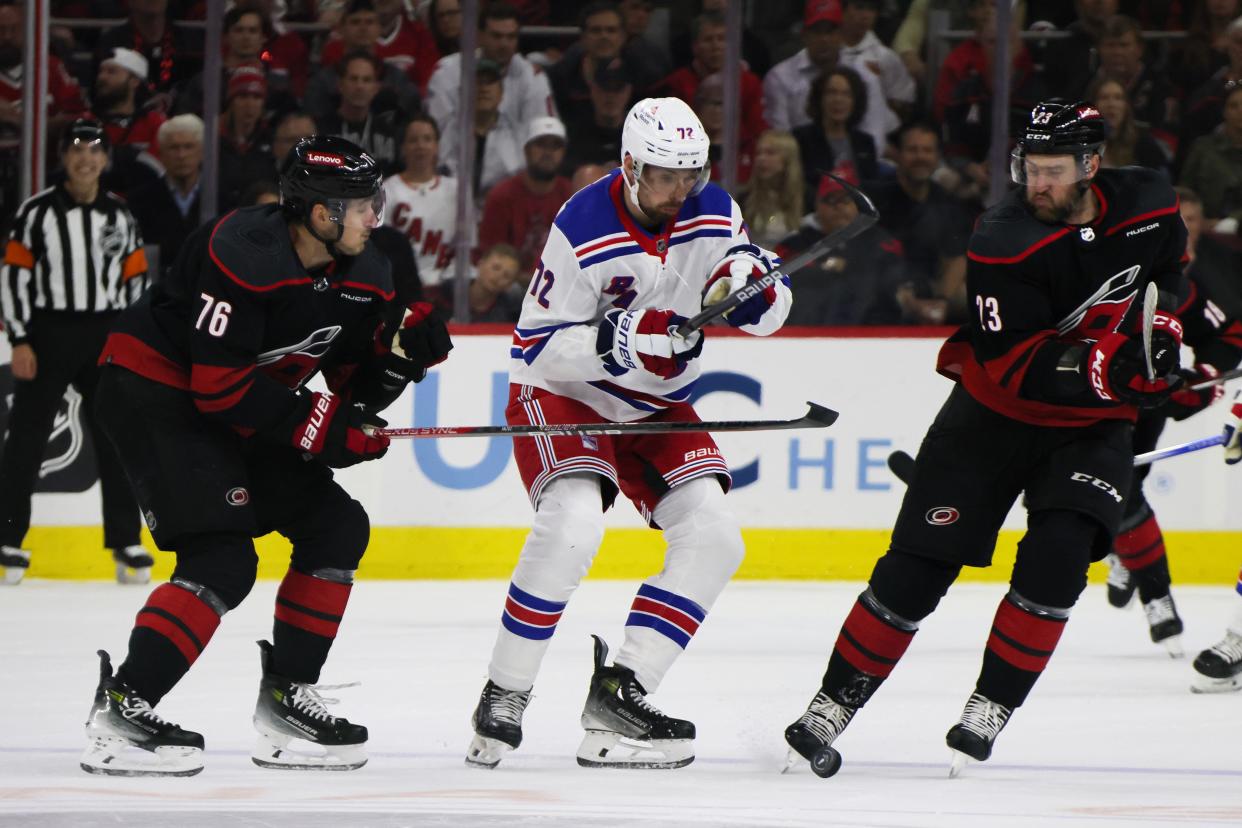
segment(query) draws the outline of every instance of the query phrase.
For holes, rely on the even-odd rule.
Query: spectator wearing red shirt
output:
[[[573,192],[569,180],[558,174],[564,159],[566,144],[566,129],[559,119],[546,116],[532,119],[528,124],[524,147],[526,166],[524,170],[496,184],[487,196],[479,231],[479,249],[486,250],[499,243],[510,244],[519,251],[522,272],[530,273],[543,247],[556,214]]]
[[[384,62],[400,70],[424,92],[440,54],[431,31],[420,21],[410,19],[406,16],[402,0],[373,0],[373,6],[378,27],[378,36],[374,42],[374,54]],[[323,48],[320,62],[325,66],[331,66],[339,61],[347,50],[344,37],[334,36]]]
[[[156,152],[158,129],[168,118],[160,111],[139,111],[136,104],[137,93],[148,80],[148,62],[140,53],[129,49],[115,48],[112,54],[101,62],[95,81],[91,109],[101,122],[114,150],[129,146],[135,153],[150,149]]]
[[[658,89],[679,98],[693,106],[699,85],[704,77],[723,71],[725,60],[725,42],[726,26],[723,16],[717,13],[706,13],[696,18],[692,25],[692,50],[694,57],[690,65],[676,70],[657,85]],[[740,79],[740,137],[742,141],[754,141],[767,127],[763,112],[763,88],[760,79],[748,69],[742,68]]]

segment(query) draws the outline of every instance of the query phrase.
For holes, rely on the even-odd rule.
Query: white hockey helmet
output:
[[[621,160],[628,154],[633,160],[634,182],[628,186],[634,201],[638,204],[638,182],[645,164],[670,169],[697,169],[700,175],[690,195],[697,195],[710,180],[709,152],[710,140],[699,119],[687,103],[677,98],[646,98],[635,104],[627,114],[622,131]]]

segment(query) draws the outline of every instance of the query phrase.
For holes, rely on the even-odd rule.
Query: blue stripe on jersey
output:
[[[549,334],[561,329],[580,323],[569,322],[565,322],[537,328],[527,328],[515,327],[515,333],[523,338],[527,338]]]
[[[571,247],[575,249],[593,240],[614,234],[626,232],[619,219],[609,193],[609,189],[615,177],[620,174],[620,168],[616,168],[607,176],[589,185],[573,195],[556,216],[554,224],[566,237]]]
[[[691,640],[691,636],[678,627],[660,618],[644,613],[631,612],[626,621],[626,626],[648,627],[667,637],[684,649]]]
[[[502,625],[510,632],[520,637],[532,640],[545,640],[552,637],[555,631],[556,626],[542,627],[537,627],[523,623],[505,612],[502,616]]]
[[[713,237],[732,238],[733,234],[731,230],[723,228],[703,228],[684,235],[672,238],[669,243],[670,247],[686,242],[705,237]]]
[[[529,339],[537,338],[535,342],[525,345],[512,345],[510,351],[510,357],[514,359],[521,359],[529,365],[536,359],[551,339],[551,335],[556,331],[579,323],[566,322],[537,328],[524,329],[519,327],[515,327],[514,338]]]
[[[638,597],[643,597],[673,606],[689,615],[701,623],[705,620],[706,611],[695,602],[687,598],[645,583],[640,586],[637,593]]]
[[[630,406],[636,409],[653,413],[663,410],[663,409],[638,400],[622,393],[615,387],[603,381],[589,381],[588,384],[615,397]]]
[[[608,248],[593,254],[579,261],[579,267],[584,268],[607,261],[620,256],[638,253],[644,253],[643,248],[637,244],[627,244],[627,245]],[[686,237],[691,239],[691,234]]]
[[[689,398],[699,380],[696,379],[683,387],[663,395],[667,399],[680,402]]]

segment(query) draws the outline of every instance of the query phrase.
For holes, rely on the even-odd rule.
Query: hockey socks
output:
[[[1114,550],[1126,570],[1130,571],[1139,591],[1141,602],[1146,603],[1169,594],[1170,577],[1163,536],[1154,514],[1148,511],[1148,516],[1137,525],[1120,533],[1114,543]]]
[[[275,606],[271,671],[295,682],[310,684],[318,682],[321,669],[336,636],[352,589],[352,572],[344,570],[318,570],[310,575],[290,567],[279,588]]]
[[[117,678],[132,688],[151,705],[155,706],[177,683],[193,664],[209,642],[227,608],[212,592],[197,584],[180,578],[175,578],[170,582],[157,587],[139,612],[129,642],[128,656],[117,672]]]
[[[908,647],[918,629],[918,624],[902,618],[881,605],[869,587],[857,600],[842,626],[823,679],[823,691],[837,703],[856,709],[865,704],[892,671]]]
[[[1023,703],[1047,664],[1058,643],[1070,613],[1069,609],[1049,607],[1030,602],[1011,589],[998,607],[987,643],[980,675],[976,686],[977,692],[989,700],[1012,710]]]

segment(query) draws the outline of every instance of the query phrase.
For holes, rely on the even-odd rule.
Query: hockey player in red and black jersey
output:
[[[1122,517],[1122,504],[1131,479],[1133,424],[1140,409],[1162,404],[1177,388],[1181,324],[1172,311],[1187,239],[1173,190],[1156,173],[1136,168],[1100,170],[1105,125],[1098,111],[1085,104],[1042,103],[1034,109],[1013,153],[1012,174],[1019,187],[982,215],[969,242],[967,284],[972,319],[944,344],[937,370],[957,382],[923,440],[888,550],[877,562],[867,586],[843,623],[819,691],[804,714],[785,731],[793,760],[804,756],[819,776],[832,776],[842,759],[831,744],[897,665],[923,619],[931,613],[964,566],[989,566],[1002,521],[1024,491],[1029,516],[1007,592],[996,611],[977,683],[960,719],[947,733],[954,776],[971,760],[987,760],[995,739],[1045,669],[1086,580],[1088,565],[1108,553]],[[1150,371],[1141,335],[1143,295],[1153,281],[1166,299],[1154,316]]]
[[[101,680],[87,725],[88,746],[80,764],[88,772],[127,775],[192,775],[202,769],[203,737],[164,720],[152,710],[193,665],[226,613],[240,604],[255,583],[257,560],[253,539],[274,530],[292,542],[291,565],[278,590],[272,642],[260,642],[262,676],[254,723],[260,734],[252,759],[263,767],[353,769],[365,763],[366,728],[330,714],[315,686],[344,613],[356,568],[369,540],[366,510],[333,479],[332,469],[383,457],[389,440],[371,432],[380,411],[452,348],[444,324],[424,307],[396,308],[390,266],[367,239],[382,217],[381,172],[374,160],[343,138],[315,136],[296,144],[281,171],[281,204],[236,210],[190,235],[170,275],[119,318],[103,349],[98,417],[126,467],[154,540],[177,557],[171,581],[155,589],[137,615],[125,660],[113,676],[109,656],[101,650]],[[309,392],[305,384],[320,371],[332,393]]]
[[[1180,421],[1202,411],[1225,395],[1223,383],[1196,391],[1191,387],[1237,366],[1242,359],[1242,295],[1234,284],[1242,260],[1224,244],[1202,236],[1203,209],[1200,197],[1189,189],[1177,188],[1180,210],[1188,232],[1188,261],[1175,312],[1184,325],[1184,341],[1194,352],[1193,367],[1179,369],[1185,381],[1163,406],[1142,412],[1135,426],[1134,450],[1136,455],[1153,450],[1169,418]],[[1152,641],[1163,645],[1172,657],[1184,655],[1180,641],[1183,625],[1170,591],[1170,577],[1163,534],[1142,488],[1151,466],[1137,466],[1126,500],[1123,520],[1109,560],[1108,601],[1119,609],[1128,605],[1137,590]]]

